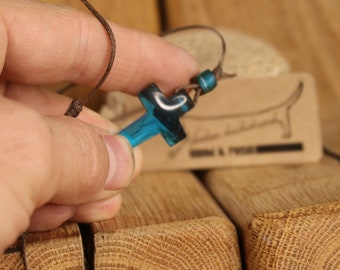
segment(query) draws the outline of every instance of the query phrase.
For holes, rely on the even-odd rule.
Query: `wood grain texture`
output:
[[[324,269],[335,270],[340,268],[340,202],[307,207],[275,213],[264,214],[255,216],[247,231],[247,236],[245,250],[247,256],[246,259],[248,263],[249,269],[307,269],[313,270]]]
[[[24,246],[20,240],[3,255],[0,255],[0,270],[6,270],[20,269],[25,270],[43,270],[47,269],[60,270],[69,269],[67,270],[84,269],[85,264],[84,259],[82,241],[78,225],[74,223],[68,223],[70,224],[65,224],[58,228],[53,230],[42,232],[28,233],[24,241]],[[23,267],[25,266],[24,261],[25,261],[27,268]]]
[[[70,224],[65,224],[56,229],[44,232],[29,233],[26,238],[25,249],[24,251],[28,270],[42,269],[49,269],[62,270],[66,269],[70,270],[77,269],[84,269],[84,259],[82,241],[79,229],[77,223],[68,223]]]
[[[239,31],[262,39],[277,48],[290,63],[293,71],[303,71],[311,73],[316,79],[319,97],[324,140],[326,145],[340,153],[340,142],[337,136],[340,132],[340,99],[340,78],[338,74],[340,67],[340,26],[339,22],[340,12],[340,2],[336,0],[321,0],[311,1],[307,0],[295,1],[277,1],[263,0],[259,1],[235,0],[217,0],[213,2],[206,0],[167,0],[165,5],[168,27],[173,28],[181,25],[196,24],[205,24],[220,27],[224,27]]]
[[[117,0],[91,0],[90,2],[106,19],[127,27],[156,34],[160,33],[160,21],[158,9],[158,4],[157,0],[145,0],[141,1],[135,0],[127,0],[123,1]],[[42,0],[43,2],[60,5],[66,5],[80,10],[89,14],[89,12],[80,0]],[[104,102],[105,98],[105,92],[98,92],[89,102],[87,105],[90,109],[98,110]],[[69,97],[81,99],[90,89],[81,86],[77,86],[64,93]],[[57,84],[49,87],[55,90],[62,88],[65,84]]]
[[[171,269],[240,269],[239,255],[237,251],[238,244],[235,230],[231,235],[229,221],[223,218],[211,217],[194,220],[191,220],[119,230],[113,233],[96,233],[96,248],[97,252],[95,269],[148,269],[146,270]]]
[[[21,245],[20,241],[17,241],[17,242],[7,249],[4,254],[0,254],[0,269],[9,270],[16,269],[20,270],[24,270],[24,266],[23,259],[21,255],[22,246]]]
[[[249,269],[298,269],[315,269],[337,269],[340,264],[340,258],[338,253],[340,249],[340,166],[324,159],[320,164],[293,166],[280,166],[231,169],[224,169],[208,172],[205,176],[205,183],[216,197],[230,217],[241,230],[245,247],[245,255]],[[324,268],[327,264],[331,268]]]
[[[95,242],[95,266],[99,269],[240,269],[240,259],[236,232],[234,226],[226,217],[207,192],[192,174],[183,172],[176,172],[172,173],[155,173],[144,174],[134,182],[130,188],[123,194],[124,198],[122,210],[113,220],[99,222],[92,224]]]
[[[284,211],[304,207],[335,202],[340,201],[340,167],[336,164],[324,160],[317,164],[310,164],[291,166],[267,166],[244,168],[237,168],[216,170],[207,172],[204,177],[205,183],[223,205],[233,220],[237,220],[241,228],[245,228],[251,222],[255,215],[267,213]]]

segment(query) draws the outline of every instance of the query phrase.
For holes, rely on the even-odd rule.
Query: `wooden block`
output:
[[[79,269],[84,269],[85,265],[83,251],[82,241],[78,225],[73,223],[63,225],[57,229],[43,232],[39,232],[27,233],[23,241],[20,239],[2,255],[0,255],[0,269],[5,270],[21,269],[25,270],[54,269],[52,270]]]
[[[93,256],[95,269],[173,269],[178,267],[182,269],[241,269],[240,257],[236,229],[215,202],[192,174],[183,172],[151,174],[143,174],[124,194],[123,208],[116,218],[107,221],[97,222],[91,225],[93,234],[83,235],[85,239],[86,251],[83,250],[81,237],[77,224],[67,224],[55,230],[28,234],[25,241],[24,255],[27,269],[84,269],[84,254],[88,258]],[[23,261],[20,255],[21,248],[19,244],[11,254],[7,254],[0,257],[1,269],[23,269]],[[91,244],[94,238],[94,246]]]
[[[226,218],[224,214],[192,174],[183,172],[144,174],[138,179],[131,186],[123,195],[124,199],[122,209],[118,216],[112,220],[99,222],[92,224],[95,244],[94,264],[96,268],[103,269],[241,269],[240,258],[236,232],[232,223]]]
[[[105,232],[97,233],[95,237],[96,243],[96,258],[95,269],[183,269],[240,269],[237,238],[235,231],[230,226],[230,222],[224,218],[210,217],[193,220],[183,221],[118,230],[110,233]],[[231,235],[230,228],[234,231]]]
[[[24,264],[23,260],[21,256],[21,252],[22,248],[21,243],[18,239],[18,241],[5,251],[4,254],[0,254],[0,269],[5,270],[11,270],[13,269],[24,270]]]
[[[65,224],[54,230],[44,232],[28,233],[25,242],[25,248],[24,252],[27,266],[27,269],[31,270],[42,269],[53,269],[57,270],[72,269],[84,269],[85,264],[84,259],[82,241],[79,229],[77,223],[68,223],[70,224]]]
[[[340,167],[332,162],[328,162],[324,159],[321,163],[291,166],[269,166],[246,168],[223,169],[214,171],[207,172],[205,176],[205,183],[223,203],[228,212],[236,214],[231,217],[237,219],[242,227],[246,226],[256,214],[274,212],[294,209],[307,206],[334,202],[335,201],[340,201]],[[248,211],[238,211],[246,207]]]
[[[285,211],[281,212],[256,215],[247,230],[246,250],[245,248],[249,269],[335,269],[339,269],[340,263],[340,256],[339,252],[340,244],[340,203],[337,202]]]
[[[280,167],[260,167],[237,169],[225,169],[208,172],[204,175],[205,183],[234,222],[241,230],[244,243],[247,266],[251,269],[298,269],[321,269],[337,269],[340,264],[340,258],[339,254],[340,246],[340,167],[331,161],[323,160],[320,164]]]

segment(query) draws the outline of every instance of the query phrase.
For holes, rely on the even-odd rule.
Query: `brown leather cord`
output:
[[[83,105],[87,104],[92,97],[95,93],[102,85],[111,71],[114,62],[116,51],[116,42],[114,34],[110,26],[103,16],[86,0],[80,0],[86,7],[98,20],[104,28],[108,36],[110,44],[110,55],[108,64],[105,71],[103,75],[97,84],[84,98],[80,100],[76,99],[72,101],[69,107],[65,113],[66,116],[77,117],[82,110]]]

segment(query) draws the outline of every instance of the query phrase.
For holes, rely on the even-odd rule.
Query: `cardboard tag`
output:
[[[321,136],[314,79],[310,75],[301,73],[265,78],[243,79],[228,79],[219,81],[218,86],[214,91],[201,97],[196,106],[181,119],[182,124],[187,134],[187,139],[170,148],[160,136],[155,137],[142,145],[145,160],[144,165],[144,170],[195,169],[203,169],[233,166],[246,166],[265,164],[290,164],[316,161],[320,159],[322,154]],[[114,99],[116,112],[110,118],[123,127],[144,113],[144,109],[136,98],[116,95]]]

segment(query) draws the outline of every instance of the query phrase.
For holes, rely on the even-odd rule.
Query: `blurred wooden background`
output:
[[[122,211],[114,220],[96,223],[79,229],[77,224],[68,224],[52,232],[28,235],[24,252],[29,269],[83,269],[85,264],[90,269],[174,269],[268,269],[340,269],[340,206],[340,170],[338,161],[327,156],[318,164],[303,164],[295,166],[266,166],[254,168],[234,168],[203,172],[198,177],[190,172],[144,174],[124,193],[125,199]],[[337,73],[340,69],[340,2],[336,0],[314,0],[284,1],[258,0],[254,1],[238,0],[167,0],[163,1],[149,0],[91,0],[92,4],[108,19],[129,27],[158,34],[162,30],[190,24],[203,24],[237,30],[264,40],[275,47],[289,62],[293,71],[307,71],[315,77],[318,90],[321,121],[324,145],[335,152],[340,153],[340,77]],[[0,269],[24,269],[19,244],[0,259]],[[68,5],[85,10],[79,0],[44,0],[51,3]]]
[[[319,100],[322,129],[325,145],[335,151],[340,152],[340,147],[338,138],[340,126],[340,108],[339,104],[340,92],[338,71],[340,67],[340,53],[338,49],[340,42],[340,26],[339,19],[340,11],[339,7],[340,3],[336,0],[314,1],[303,0],[294,2],[262,0],[255,1],[237,0],[218,0],[211,3],[205,0],[189,0],[185,1],[175,0],[165,1],[166,27],[171,28],[189,24],[204,24],[237,30],[262,39],[272,45],[289,61],[292,71],[303,71],[308,72],[314,76],[316,80]]]

